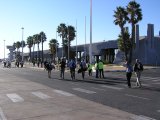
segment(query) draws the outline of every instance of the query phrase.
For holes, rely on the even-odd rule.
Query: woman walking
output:
[[[131,81],[130,80],[132,75],[133,69],[132,65],[127,61],[126,64],[126,75],[128,87],[131,88]]]

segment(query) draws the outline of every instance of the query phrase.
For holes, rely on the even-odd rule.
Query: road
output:
[[[2,68],[1,66],[0,71],[1,76],[0,80],[4,82],[5,80],[5,76],[12,78],[5,83],[16,80],[16,82],[18,77],[18,84],[14,82],[8,86],[8,89],[0,91],[1,95],[0,103],[3,105],[10,101],[2,95],[6,94],[9,99],[12,94],[7,93],[12,90],[19,86],[19,82],[23,80],[23,83],[25,80],[25,87],[24,85],[19,88],[19,90],[24,89],[28,91],[32,88],[32,91],[37,90],[37,89],[45,92],[45,89],[41,89],[38,85],[28,83],[28,81],[33,83],[37,83],[42,86],[46,86],[48,89],[52,88],[58,90],[64,91],[85,99],[99,103],[103,105],[108,106],[134,114],[143,118],[143,120],[155,120],[153,119],[159,120],[160,118],[160,72],[160,68],[152,69],[148,69],[143,71],[141,81],[142,79],[142,88],[135,87],[135,81],[136,79],[134,73],[132,76],[132,88],[128,88],[126,83],[125,72],[105,72],[105,79],[96,79],[93,73],[93,77],[89,77],[86,73],[86,77],[84,80],[81,78],[81,74],[76,74],[76,80],[71,80],[69,72],[65,72],[65,80],[60,79],[59,75],[59,71],[52,71],[52,78],[50,79],[47,78],[47,72],[42,69],[24,68]],[[23,98],[17,99],[22,101],[25,99],[29,99],[27,95]],[[41,93],[32,92],[32,94],[36,95]],[[19,94],[24,94],[23,91],[19,91]],[[46,98],[46,95],[40,95]],[[4,84],[0,87],[3,88]],[[141,120],[138,117],[137,120]],[[12,89],[12,85],[14,86]]]

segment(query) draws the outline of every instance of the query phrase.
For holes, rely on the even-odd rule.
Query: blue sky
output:
[[[24,27],[24,40],[28,39],[26,38],[42,31],[46,32],[47,40],[44,45],[44,49],[48,49],[48,44],[50,39],[56,38],[56,29],[60,23],[64,23],[67,25],[71,25],[76,27],[76,19],[77,21],[77,44],[84,44],[85,40],[85,15],[86,17],[86,40],[88,44],[90,40],[90,0],[0,0],[0,54],[0,58],[4,58],[4,40],[6,40],[5,45],[12,45],[14,42],[22,40],[22,27]],[[105,40],[112,40],[117,39],[118,33],[119,35],[120,30],[118,26],[114,25],[113,21],[114,21],[113,15],[115,10],[117,6],[126,6],[130,0],[92,0],[92,41],[97,42]],[[160,28],[160,21],[159,23],[160,15],[159,13],[160,9],[160,0],[135,0],[140,4],[142,9],[143,19],[139,24],[140,26],[140,35],[146,35],[147,31],[147,24],[150,23],[154,24],[155,31],[155,35],[158,35]],[[61,45],[61,38],[57,37],[57,38]],[[26,52],[29,52],[27,47],[23,50]],[[76,44],[75,39],[72,43],[72,46]],[[6,48],[6,56],[8,52],[9,52]]]

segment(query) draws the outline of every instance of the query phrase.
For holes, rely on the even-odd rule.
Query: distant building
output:
[[[154,25],[152,24],[148,24],[147,32],[147,36],[139,36],[139,25],[136,25],[135,28],[135,48],[133,52],[133,63],[138,57],[143,64],[150,65],[160,65],[160,35],[158,36],[154,36]],[[100,59],[108,63],[114,63],[119,64],[122,62],[124,62],[124,53],[118,49],[118,44],[117,40],[110,40],[108,41],[99,42],[95,43],[92,43],[92,48],[93,54],[92,52],[93,57],[92,57],[95,61],[98,59]],[[79,61],[82,59],[86,59],[87,63],[89,60],[89,44],[84,45],[84,44],[82,45],[77,45],[77,60]],[[49,50],[44,50],[44,60],[52,60],[52,56]],[[57,57],[60,59],[62,56],[62,48],[58,48]],[[32,52],[31,56],[35,58],[37,58],[38,53],[36,50],[34,53]],[[25,53],[24,56],[24,58],[27,62],[29,59],[29,53]],[[70,50],[71,49],[74,52],[76,52],[76,46],[71,46]],[[67,50],[65,55],[63,56],[67,58]],[[41,50],[39,53],[41,59]]]

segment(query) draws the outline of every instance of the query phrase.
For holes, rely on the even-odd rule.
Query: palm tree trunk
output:
[[[34,62],[34,56],[35,58],[34,54],[35,44],[33,44],[33,58],[32,58]]]
[[[43,67],[44,60],[43,51],[43,40],[42,43],[42,59],[41,63],[42,61],[41,67]]]
[[[37,44],[38,48],[38,56],[37,54],[38,58],[38,63],[40,60],[39,49],[39,43]]]
[[[29,62],[31,62],[31,46],[29,49],[30,52],[29,53],[30,58]]]
[[[134,24],[132,24],[132,32],[131,45],[129,57],[129,63],[131,64],[132,63],[133,53],[133,44],[135,39],[134,35],[135,33],[134,28],[135,30]]]
[[[121,27],[121,32],[124,45],[125,58],[126,62],[128,60],[127,53],[126,44],[126,40],[124,38],[124,29],[125,28]]]
[[[62,36],[62,59],[64,56],[63,57],[64,52],[64,38]]]

